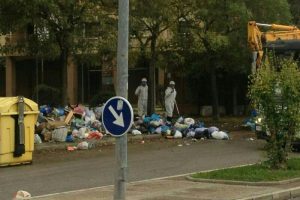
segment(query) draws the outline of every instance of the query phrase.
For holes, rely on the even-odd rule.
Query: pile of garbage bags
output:
[[[70,150],[81,149],[88,149],[93,145],[92,141],[102,139],[104,135],[107,135],[101,119],[103,106],[92,108],[81,105],[77,105],[73,107],[69,105],[63,108],[55,108],[46,105],[40,106],[40,112],[36,126],[35,143],[50,142],[52,141],[57,142],[73,142],[78,141],[80,142],[77,147],[70,147]],[[133,135],[148,134],[160,134],[167,138],[183,138],[208,139],[216,139],[225,140],[229,139],[228,135],[225,131],[221,131],[216,127],[205,127],[203,122],[197,121],[192,118],[186,118],[180,117],[173,123],[168,122],[158,114],[152,114],[151,116],[147,116],[143,118],[137,118],[132,126],[130,131]]]
[[[187,137],[185,138],[206,139],[211,139],[228,140],[229,138],[228,134],[224,131],[220,131],[219,128],[213,126],[211,127],[205,127],[203,122],[197,122],[192,118],[184,118],[182,117],[178,118],[176,122],[172,124],[163,119],[160,115],[154,114],[150,116],[142,118],[138,118],[134,123],[132,127],[131,132],[133,135],[137,135],[145,133],[156,134],[161,134],[167,138],[180,138]]]
[[[44,104],[43,106],[40,106],[40,112],[36,126],[35,139],[35,143],[50,142],[50,141],[59,142],[73,142],[76,140],[99,140],[103,138],[105,131],[102,125],[101,121],[101,117],[102,107],[98,107],[91,109],[88,107],[82,105],[78,105],[73,107],[67,106],[64,108],[53,108]],[[83,149],[87,148],[87,144],[83,143],[80,147]]]

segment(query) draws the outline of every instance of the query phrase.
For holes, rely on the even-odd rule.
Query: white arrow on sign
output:
[[[114,117],[116,119],[113,123],[119,126],[124,127],[124,121],[122,111],[119,116],[111,105],[110,104],[109,109],[110,111]]]

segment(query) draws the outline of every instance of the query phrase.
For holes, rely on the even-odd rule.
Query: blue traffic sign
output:
[[[112,136],[118,137],[123,135],[128,132],[128,131],[131,127],[133,123],[133,110],[131,105],[126,99],[122,97],[117,96],[111,98],[105,103],[102,114],[102,121],[105,128]]]

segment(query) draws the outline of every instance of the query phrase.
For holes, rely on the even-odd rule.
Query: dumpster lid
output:
[[[17,103],[18,105],[18,97],[0,97],[0,113],[7,113],[14,112],[18,112]],[[25,112],[28,111],[38,111],[38,104],[33,101],[29,99],[25,98],[24,97],[25,108]]]

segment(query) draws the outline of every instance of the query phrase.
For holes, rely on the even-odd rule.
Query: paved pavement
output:
[[[114,146],[107,146],[84,151],[79,151],[69,152],[64,149],[55,151],[55,150],[36,151],[34,154],[33,164],[31,165],[4,168],[0,169],[0,199],[9,199],[17,190],[24,190],[30,192],[33,196],[74,190],[104,186],[113,184],[115,163],[114,150]],[[128,180],[129,182],[190,173],[197,171],[228,167],[243,164],[253,163],[261,160],[263,156],[262,146],[265,144],[259,141],[237,140],[226,141],[208,140],[194,142],[190,140],[169,140],[163,139],[151,142],[145,139],[145,143],[136,143],[128,145]]]
[[[185,177],[178,177],[176,178],[171,178],[159,179],[147,181],[143,181],[127,184],[126,199],[133,200],[221,200],[238,199],[242,200],[263,199],[289,199],[300,196],[300,186],[293,189],[285,189],[280,186],[250,186],[232,185],[208,183],[191,182],[185,179]],[[105,186],[107,187],[102,187],[64,193],[43,196],[32,198],[36,200],[113,200],[113,186]]]
[[[192,182],[180,176],[170,177],[179,174],[191,173],[197,171],[226,167],[257,162],[263,158],[262,142],[243,139],[230,141],[221,141],[211,140],[194,142],[179,140],[164,141],[157,140],[153,142],[146,140],[144,144],[137,141],[137,143],[129,145],[129,176],[126,195],[128,200],[191,200],[242,199],[246,200],[255,199],[289,199],[300,194],[299,183],[275,186],[246,186]],[[112,184],[114,168],[114,157],[113,146],[105,148],[98,148],[88,151],[66,152],[64,144],[56,147],[59,151],[53,150],[53,146],[38,149],[34,156],[34,164],[30,165],[0,169],[0,200],[11,199],[12,194],[19,189],[24,189],[36,197],[32,199],[45,200],[60,200],[113,199],[113,186],[106,186]],[[169,178],[157,178],[167,176]]]

